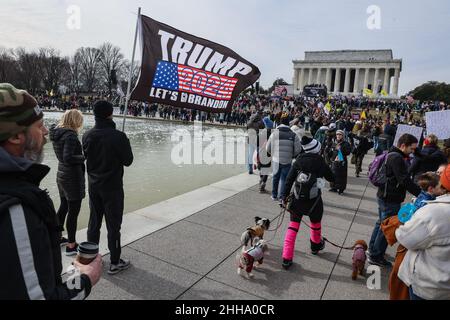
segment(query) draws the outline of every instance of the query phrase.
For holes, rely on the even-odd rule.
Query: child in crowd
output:
[[[418,184],[422,190],[418,197],[414,201],[414,206],[418,209],[422,207],[427,204],[427,201],[435,200],[437,196],[442,195],[442,189],[438,188],[439,182],[439,175],[433,172],[427,172],[420,175],[418,179]]]

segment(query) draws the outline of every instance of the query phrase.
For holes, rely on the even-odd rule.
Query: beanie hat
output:
[[[301,140],[301,144],[303,149],[306,153],[313,153],[317,154],[319,153],[321,149],[321,145],[320,142],[314,139],[310,138],[306,136],[303,136]]]
[[[331,123],[329,126],[330,131],[331,130],[334,130],[336,128],[336,124],[335,123]]]
[[[450,165],[447,165],[443,172],[442,173],[440,177],[440,182],[443,187],[448,191],[450,192]]]
[[[111,103],[104,100],[99,100],[97,101],[96,101],[93,107],[94,115],[99,118],[105,119],[112,115],[113,113],[113,106]]]
[[[21,132],[43,117],[43,111],[38,105],[36,99],[25,90],[20,90],[8,83],[0,83],[0,142],[4,141],[13,136]]]
[[[338,130],[337,129],[336,134],[340,134],[344,136],[344,131],[342,130]]]

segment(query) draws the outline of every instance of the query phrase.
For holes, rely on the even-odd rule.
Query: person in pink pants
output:
[[[321,223],[323,212],[323,203],[321,195],[321,190],[319,189],[317,194],[314,198],[308,199],[297,198],[292,191],[289,201],[287,197],[284,199],[287,204],[287,209],[290,213],[290,223],[285,235],[282,259],[283,257],[282,267],[288,269],[292,264],[294,254],[296,238],[301,225],[301,220],[304,215],[309,216],[311,229],[310,234],[311,253],[316,254],[325,247],[325,243],[321,235]],[[299,173],[303,173],[313,176],[317,179],[324,178],[330,182],[334,182],[334,176],[331,170],[320,155],[321,145],[318,141],[305,136],[302,136],[302,153],[298,156],[289,173],[286,181],[285,190],[293,190],[293,186]]]

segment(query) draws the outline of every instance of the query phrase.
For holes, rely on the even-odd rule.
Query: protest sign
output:
[[[450,138],[450,110],[446,110],[442,111],[426,112],[426,119],[427,135],[432,134],[436,135],[440,140]]]
[[[422,127],[412,126],[400,124],[401,125],[398,125],[396,134],[393,145],[396,146],[399,139],[402,135],[407,133],[412,135],[418,139],[420,141],[422,135],[423,129]]]

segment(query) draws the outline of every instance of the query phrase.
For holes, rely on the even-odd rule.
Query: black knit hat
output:
[[[96,101],[93,107],[94,115],[99,118],[105,119],[112,115],[113,113],[113,105],[110,103],[104,100],[98,100],[100,101]]]
[[[303,149],[305,153],[314,153],[316,154],[320,152],[321,148],[321,146],[320,142],[314,139],[310,138],[306,136],[303,136],[301,140],[301,144]]]

